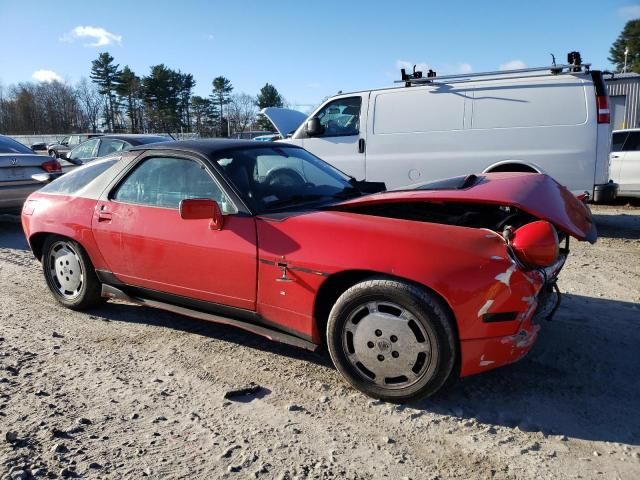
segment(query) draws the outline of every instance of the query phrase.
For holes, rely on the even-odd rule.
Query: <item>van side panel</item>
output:
[[[576,194],[593,190],[597,143],[595,97],[589,76],[571,75],[489,80],[459,84],[413,87],[372,92],[369,105],[366,164],[367,179],[386,182],[390,189],[434,179],[485,171],[492,166],[506,161],[532,165],[556,178]]]
[[[368,181],[384,181],[389,189],[452,175],[452,167],[459,171],[466,155],[459,147],[465,140],[464,120],[466,105],[469,100],[463,86],[428,86],[378,91],[372,91],[369,102],[369,116],[367,126],[366,172]]]

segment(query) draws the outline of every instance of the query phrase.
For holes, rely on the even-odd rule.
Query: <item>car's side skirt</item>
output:
[[[231,326],[265,337],[271,340],[291,345],[315,352],[319,346],[295,333],[287,333],[276,327],[269,324],[254,312],[246,312],[238,319],[239,315],[228,316],[167,302],[158,299],[160,292],[152,292],[153,299],[145,295],[141,289],[120,284],[116,286],[106,283],[102,283],[102,297],[121,300],[131,303],[160,309],[181,315]],[[216,310],[225,308],[221,306]]]

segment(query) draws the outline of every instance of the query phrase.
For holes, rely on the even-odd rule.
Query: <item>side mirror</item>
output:
[[[216,201],[209,199],[183,199],[179,205],[180,217],[185,220],[210,219],[211,221],[209,226],[211,230],[219,230],[223,229],[224,219],[221,209]]]
[[[321,125],[319,118],[313,117],[306,122],[305,128],[307,135],[311,137],[318,136],[322,135],[325,131],[324,125]]]

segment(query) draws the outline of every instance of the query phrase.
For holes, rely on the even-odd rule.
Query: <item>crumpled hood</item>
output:
[[[286,138],[291,133],[297,129],[306,119],[307,115],[299,111],[291,109],[274,107],[266,107],[261,110],[260,113],[267,117],[274,126],[282,138]]]
[[[591,212],[588,207],[552,178],[545,174],[510,172],[498,173],[478,174],[477,179],[471,187],[460,189],[434,190],[423,190],[418,186],[410,190],[395,190],[361,197],[343,202],[333,207],[332,209],[346,211],[359,206],[398,202],[460,202],[501,205],[515,207],[537,218],[549,221],[558,229],[580,240],[595,243],[597,235]]]

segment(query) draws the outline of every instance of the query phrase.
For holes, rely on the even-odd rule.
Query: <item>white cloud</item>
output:
[[[64,79],[59,75],[55,72],[51,70],[45,70],[44,69],[35,71],[32,75],[32,78],[38,81],[43,82],[47,82],[49,83],[55,81],[63,83]]]
[[[470,73],[474,70],[473,69],[471,65],[467,63],[461,63],[459,64],[458,64],[456,69],[458,74],[459,73],[464,74]]]
[[[618,8],[617,12],[619,16],[626,20],[636,19],[640,17],[640,5],[629,5]]]
[[[515,59],[506,62],[502,64],[500,64],[499,69],[502,70],[510,70],[526,68],[527,65],[521,60]]]
[[[72,42],[78,39],[88,38],[96,40],[92,43],[86,43],[85,46],[96,47],[100,47],[112,44],[122,45],[122,36],[114,34],[101,27],[85,26],[78,26],[69,32],[65,33],[61,39],[63,41]]]

